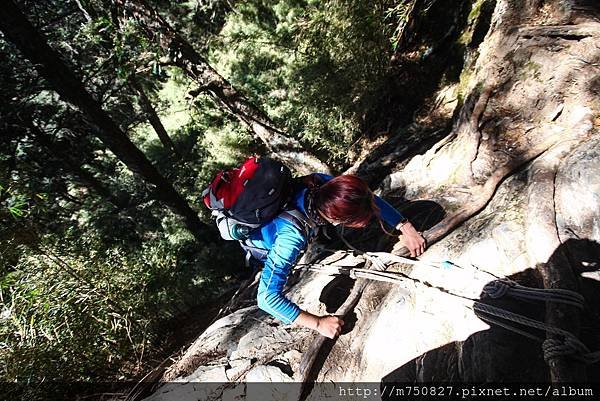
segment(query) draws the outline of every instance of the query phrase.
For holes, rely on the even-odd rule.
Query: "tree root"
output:
[[[468,134],[472,143],[472,149],[469,157],[470,183],[474,182],[473,164],[478,157],[482,134],[479,129],[479,123],[487,105],[493,89],[493,88],[490,84],[484,88],[475,104],[468,123]]]
[[[527,26],[518,28],[518,35],[527,39],[538,37],[544,37],[559,38],[567,40],[580,40],[589,37],[596,37],[600,36],[600,23],[585,23],[587,24],[569,25],[539,26]]]
[[[560,140],[558,135],[554,135],[526,151],[518,157],[510,161],[496,170],[484,184],[475,186],[472,190],[473,200],[470,204],[465,205],[461,210],[447,217],[435,226],[423,234],[429,246],[443,238],[464,222],[486,207],[501,182],[515,171],[525,164],[538,157]],[[320,353],[325,340],[324,336],[318,336],[313,341],[308,350],[304,352],[296,378],[299,381],[303,382],[303,387],[305,387],[311,374],[312,368],[317,357]],[[336,312],[336,316],[343,316],[353,309],[370,282],[365,279],[357,279],[352,291],[342,306]],[[403,248],[393,250],[395,254],[408,257],[408,249]]]

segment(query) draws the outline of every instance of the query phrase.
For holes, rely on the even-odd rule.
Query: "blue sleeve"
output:
[[[404,216],[391,205],[387,202],[381,198],[375,195],[375,204],[379,207],[381,214],[381,218],[388,224],[392,227],[396,227],[396,226],[401,220]],[[320,173],[315,173],[320,177],[326,182],[332,179],[333,177],[326,174]]]
[[[332,179],[334,177],[327,174],[321,173],[313,173],[318,176],[326,182]]]
[[[387,202],[381,198],[375,195],[375,204],[379,207],[381,214],[381,218],[388,224],[392,227],[396,227],[396,226],[401,220],[404,216],[391,205]]]
[[[301,251],[306,246],[306,240],[299,230],[290,223],[282,219],[277,221],[278,227],[277,232],[277,236],[271,248],[268,253],[261,276],[258,289],[257,298],[259,308],[263,310],[287,324],[291,323],[297,318],[300,313],[300,308],[289,300],[283,296],[283,290],[289,273],[293,265],[296,261]]]

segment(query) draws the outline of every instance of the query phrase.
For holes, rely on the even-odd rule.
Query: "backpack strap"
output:
[[[296,209],[282,211],[278,216],[289,222],[299,230],[307,240],[313,237],[317,234],[319,228],[317,224],[312,221],[308,216]],[[265,260],[268,250],[254,246],[250,238],[238,241],[246,253],[246,266],[249,266],[251,257],[258,260]]]
[[[224,209],[224,204],[222,200],[218,200],[211,188],[210,186],[203,191],[201,195],[207,207],[212,210],[219,209]]]
[[[318,228],[317,224],[305,214],[296,209],[291,209],[283,211],[283,212],[278,216],[293,224],[297,228],[304,234],[305,238],[309,239],[315,235],[316,235]]]
[[[239,240],[240,245],[245,252],[246,253],[245,258],[245,266],[248,267],[251,265],[251,257],[258,261],[263,261],[267,258],[268,250],[254,246],[251,244],[250,240],[246,240]]]

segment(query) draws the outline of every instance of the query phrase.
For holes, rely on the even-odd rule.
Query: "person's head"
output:
[[[364,180],[352,175],[343,175],[332,179],[323,184],[315,193],[314,200],[315,208],[318,213],[329,222],[335,224],[342,224],[349,227],[358,228],[365,227],[373,217],[379,218],[379,209],[375,203],[373,194]]]

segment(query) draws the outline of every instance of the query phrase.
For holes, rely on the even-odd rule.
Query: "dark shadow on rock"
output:
[[[582,277],[581,284],[581,293],[585,298],[588,306],[583,312],[581,316],[580,338],[588,347],[592,351],[600,349],[600,312],[598,307],[600,304],[600,281],[593,279]],[[600,382],[600,364],[596,363],[587,366],[587,375],[588,381],[595,382]]]
[[[266,365],[269,366],[274,366],[280,369],[282,372],[292,378],[294,373],[291,367],[288,363],[282,361],[276,360],[277,361],[272,361],[267,363]]]
[[[433,227],[443,219],[446,214],[442,206],[433,201],[427,200],[418,200],[416,201],[408,202],[399,207],[399,211],[410,220],[414,227],[419,231],[425,231]]]
[[[545,361],[540,341],[536,340],[491,323],[490,328],[473,334],[464,341],[456,341],[426,352],[416,358],[392,371],[381,379],[381,387],[395,383],[450,382],[550,382],[550,373]],[[592,279],[581,278],[579,292],[585,299],[585,308],[581,313],[581,328],[579,338],[591,351],[600,349],[600,282]],[[597,270],[600,251],[600,244],[594,241],[570,239],[557,248],[549,260],[548,265],[562,253],[567,253],[575,273],[582,273],[581,267],[589,266],[594,262]],[[546,308],[556,305],[549,302],[547,307],[543,301],[525,301],[507,297],[491,298],[489,292],[483,291],[480,297],[480,302],[510,311],[545,323]],[[543,288],[540,271],[532,268],[508,277],[511,280],[528,287]],[[546,334],[542,331],[499,319],[543,340]],[[595,365],[587,366],[588,381],[599,381],[600,368]],[[481,318],[482,314],[476,311],[477,316]]]
[[[390,251],[399,237],[387,235],[377,222],[373,222],[365,229],[359,230],[347,229],[342,234],[350,244],[364,251]],[[440,205],[432,201],[417,201],[413,202],[405,202],[400,209],[402,214],[411,220],[417,229],[422,231],[432,227],[444,218],[445,212]],[[324,287],[319,299],[326,305],[328,313],[334,313],[344,302],[350,293],[356,281],[347,276],[339,275]],[[316,380],[318,374],[331,352],[336,341],[326,340],[317,357],[311,370],[313,377],[309,377],[307,383],[311,383]],[[346,334],[352,331],[357,321],[357,315],[352,311],[345,316],[342,334]],[[347,248],[340,236],[338,240],[330,240],[330,247]],[[304,394],[309,394],[313,386],[309,384],[305,389]]]
[[[363,229],[357,229],[345,228],[342,234],[351,245],[363,251],[391,251],[394,245],[398,240],[398,233],[392,232],[394,230],[385,224],[388,233],[384,232],[378,221],[373,221],[369,226]],[[407,201],[403,199],[395,199],[391,204],[399,210],[404,216],[408,218],[418,231],[424,231],[434,226],[442,220],[446,214],[442,206],[435,202],[429,200]],[[347,248],[341,240],[334,244],[342,249]]]
[[[324,287],[319,298],[320,302],[324,303],[328,313],[334,313],[343,303],[350,293],[355,281],[350,277],[343,275],[338,275]]]
[[[320,302],[325,304],[327,313],[332,314],[337,311],[348,297],[354,286],[355,280],[345,275],[338,275],[324,287],[319,298]],[[357,320],[356,314],[352,311],[344,317],[344,325],[342,330],[342,334],[346,334],[353,330],[354,327]]]
[[[481,4],[480,13],[480,18],[476,19],[471,41],[468,45],[468,49],[477,49],[483,41],[489,30],[491,25],[491,21],[496,4],[496,0],[492,0],[490,1],[486,1]]]
[[[586,301],[586,306],[581,315],[580,338],[588,347],[592,351],[600,349],[600,244],[595,241],[587,239],[568,239],[564,244],[567,250],[567,254],[570,263],[576,276],[580,278],[580,292],[584,297]],[[600,382],[600,363],[587,365],[587,372],[588,381]],[[595,272],[595,278],[585,277],[581,274]]]
[[[587,239],[568,239],[564,244],[568,252],[569,260],[574,271],[576,273],[590,272],[600,270],[600,245],[595,241]]]
[[[596,0],[573,0],[573,5],[572,7],[575,14],[583,16],[590,18],[600,19],[600,3]]]

